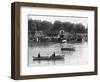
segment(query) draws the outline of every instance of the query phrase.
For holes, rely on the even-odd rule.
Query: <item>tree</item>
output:
[[[55,21],[51,30],[52,31],[59,31],[60,30],[62,26],[62,22],[58,21]]]
[[[73,29],[74,24],[69,22],[64,22],[62,25],[64,30],[67,32],[69,32],[74,31],[74,27]]]
[[[85,26],[82,24],[75,24],[75,28],[74,26],[75,30],[75,32],[78,33],[85,33]]]
[[[62,29],[66,31],[64,32],[69,32],[82,33],[87,33],[88,31],[87,27],[86,29],[85,26],[83,24],[79,23],[80,24],[76,24],[69,22],[62,22],[57,20],[52,24],[51,22],[47,21],[43,20],[45,21],[38,20],[34,20],[30,19],[28,21],[28,27],[29,33],[33,34],[32,33],[34,34],[37,29],[37,31],[41,31],[45,33],[46,33],[50,32],[48,33],[53,32],[57,32]]]
[[[46,33],[46,32],[50,32],[50,31],[53,26],[51,22],[46,21],[42,21],[41,23],[40,30],[41,30]]]
[[[28,29],[29,31],[33,30],[32,25],[33,21],[34,20],[30,19],[28,21]]]

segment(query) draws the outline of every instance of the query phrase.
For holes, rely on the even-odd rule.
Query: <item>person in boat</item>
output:
[[[52,57],[55,57],[55,51],[52,55]]]
[[[38,55],[38,58],[40,58],[40,52]]]

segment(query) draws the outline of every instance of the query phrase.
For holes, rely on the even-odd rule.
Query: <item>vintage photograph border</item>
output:
[[[97,58],[98,60],[97,51],[97,44],[98,46],[97,42],[98,44],[97,39],[98,39],[97,36],[97,30],[98,32],[97,27],[97,7],[87,6],[82,6],[70,5],[50,4],[37,3],[33,3],[19,2],[15,2],[11,4],[11,78],[16,80],[31,79],[46,78],[64,77],[75,76],[91,75],[97,75]],[[27,7],[36,7],[51,8],[66,9],[71,9],[82,10],[86,10],[90,11],[90,10],[94,11],[94,28],[95,26],[94,31],[94,66],[95,64],[94,68],[94,72],[80,72],[76,73],[78,72],[74,73],[63,73],[51,74],[35,75],[29,75],[25,76],[27,75],[24,76],[20,75],[20,9],[22,6]]]

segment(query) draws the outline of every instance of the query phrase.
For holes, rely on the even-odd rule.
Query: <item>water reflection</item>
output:
[[[63,43],[64,44],[58,43],[47,42],[49,43],[44,42],[46,43],[32,43],[30,47],[30,44],[28,50],[29,62],[29,66],[39,66],[54,65],[80,65],[87,64],[88,62],[88,43],[85,43],[87,42],[73,44]],[[50,60],[46,61],[48,60],[44,61],[45,60],[37,61],[33,61],[33,56],[37,57],[39,52],[41,55],[42,56],[51,56],[53,53],[54,51],[56,54],[57,55],[64,55],[64,59],[62,60],[54,60],[50,61],[52,60],[48,61]],[[63,47],[75,47],[75,51],[61,51],[62,46]]]
[[[33,59],[33,63],[37,63],[38,65],[42,65],[40,64],[44,63],[48,65],[54,65],[58,63],[64,63],[64,59],[60,60],[51,60],[53,61],[46,60],[42,60],[34,61]]]

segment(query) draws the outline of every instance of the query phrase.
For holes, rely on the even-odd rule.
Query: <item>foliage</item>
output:
[[[88,28],[86,28],[83,24],[79,23],[80,24],[76,24],[69,22],[62,22],[57,20],[53,23],[52,23],[48,21],[43,20],[45,21],[38,20],[34,20],[30,19],[28,21],[28,29],[29,33],[33,33],[34,34],[36,30],[41,31],[45,32],[43,33],[52,32],[56,32],[62,29],[66,32],[70,32],[68,33],[72,32],[77,33],[87,33],[88,32]]]

